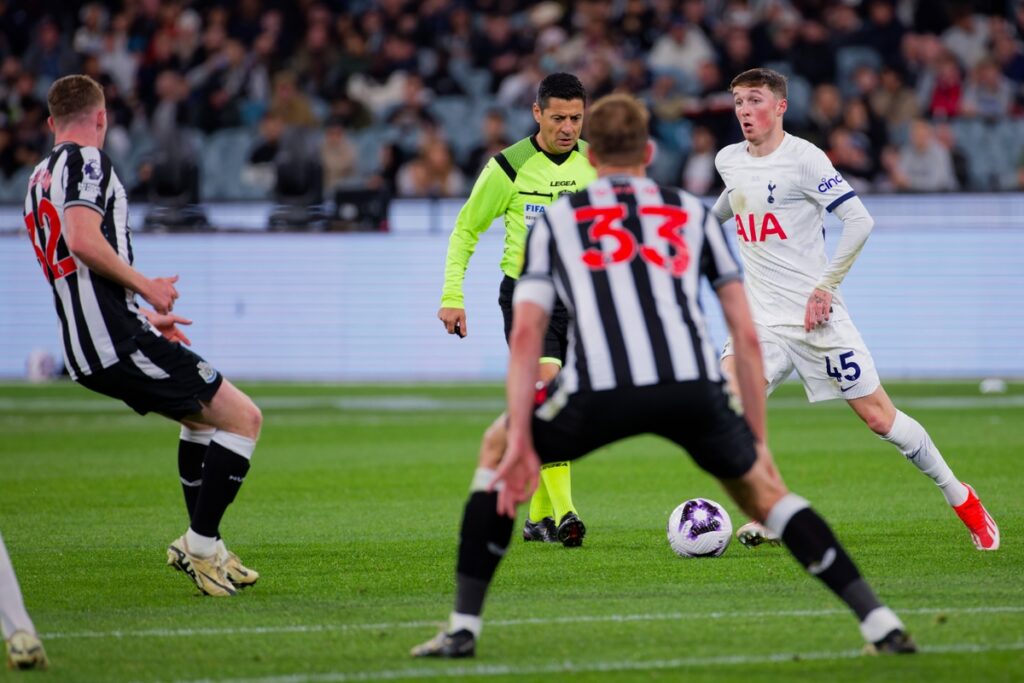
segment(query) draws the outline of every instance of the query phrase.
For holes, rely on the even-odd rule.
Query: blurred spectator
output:
[[[842,126],[849,137],[851,143],[866,154],[870,165],[866,168],[862,165],[858,167],[863,169],[867,180],[873,181],[881,160],[881,152],[888,143],[888,136],[885,124],[881,119],[873,115],[865,102],[860,99],[851,99],[844,107]]]
[[[737,75],[757,65],[753,58],[753,45],[748,31],[737,27],[727,29],[725,35],[722,54],[719,63],[724,74],[730,80]]]
[[[716,141],[712,133],[705,127],[699,126],[694,129],[692,136],[692,149],[685,162],[682,173],[682,187],[686,190],[699,196],[707,196],[715,192],[718,178],[714,163],[717,147]]]
[[[156,83],[156,93],[157,101],[150,116],[149,127],[155,137],[164,139],[172,137],[181,127],[188,127],[192,123],[186,102],[189,92],[187,82],[176,70],[165,70],[158,75]]]
[[[909,143],[901,148],[898,154],[885,156],[886,167],[891,181],[897,190],[926,192],[951,191],[958,189],[950,151],[935,138],[931,124],[926,121],[919,119],[911,123]]]
[[[900,67],[902,63],[902,42],[907,29],[897,16],[894,5],[894,0],[870,0],[867,4],[867,18],[861,29],[853,38],[854,44],[867,46],[875,50],[882,59],[883,63],[895,67]]]
[[[951,9],[952,26],[942,33],[941,40],[946,47],[966,69],[971,70],[987,55],[990,35],[988,20],[983,16],[975,13],[971,2],[960,1],[955,3]]]
[[[469,175],[474,177],[479,174],[485,164],[494,156],[510,145],[512,141],[507,137],[505,119],[501,109],[490,109],[483,118],[481,141],[470,153],[463,170]]]
[[[955,117],[960,113],[963,84],[960,68],[956,59],[949,53],[940,56],[937,60],[933,69],[924,74],[919,85],[919,94],[924,104],[924,109],[927,115],[932,118],[943,119]]]
[[[430,137],[423,143],[418,156],[407,162],[399,170],[396,181],[398,195],[405,197],[452,197],[464,195],[466,179],[454,162],[448,146],[440,137]]]
[[[501,83],[495,98],[500,105],[513,109],[529,108],[535,100],[537,89],[545,74],[541,69],[535,56],[530,55],[522,59],[520,69]]]
[[[329,107],[329,116],[340,120],[348,130],[359,130],[373,125],[373,116],[367,107],[360,102],[352,99],[345,94],[341,94],[331,101]]]
[[[472,55],[475,67],[487,70],[491,75],[491,92],[496,92],[502,81],[516,71],[520,56],[530,52],[532,47],[523,35],[514,30],[509,17],[503,14],[490,14],[484,18],[483,32],[473,36],[471,40]]]
[[[44,87],[48,88],[50,83],[63,75],[76,72],[78,67],[79,60],[76,54],[62,39],[59,27],[53,19],[47,17],[37,26],[34,39],[25,54],[23,60],[25,69],[39,78]]]
[[[121,92],[128,93],[134,90],[138,64],[134,56],[128,49],[128,30],[129,22],[126,14],[120,13],[113,18],[110,29],[104,36],[103,50],[100,56],[100,68],[114,80]]]
[[[991,58],[985,58],[978,62],[964,90],[961,108],[961,113],[965,116],[977,117],[989,121],[995,121],[1011,114],[1014,98],[1014,90],[1011,81],[1002,74],[996,61]]]
[[[270,104],[270,111],[288,126],[314,126],[317,122],[309,98],[298,90],[294,73],[290,71],[281,71],[274,75],[273,93]]]
[[[790,56],[796,73],[805,78],[813,87],[825,83],[834,83],[836,79],[836,64],[833,46],[830,44],[828,31],[824,25],[819,22],[810,20],[799,23],[798,36]]]
[[[958,188],[965,188],[968,184],[968,159],[957,143],[953,127],[948,122],[940,122],[933,125],[933,129],[936,140],[949,152]]]
[[[884,67],[880,75],[880,87],[873,90],[869,97],[869,102],[872,112],[885,121],[890,132],[907,125],[913,119],[919,117],[920,109],[917,97],[913,91],[903,83],[901,74],[895,69],[890,67]]]
[[[688,74],[692,79],[696,79],[696,71],[699,64],[712,60],[716,57],[710,42],[699,27],[688,24],[683,16],[674,16],[671,21],[669,31],[656,40],[648,58],[649,64],[654,68],[664,70],[677,70]]]
[[[332,35],[330,24],[311,24],[307,29],[304,42],[292,60],[289,68],[296,74],[297,87],[302,91],[320,98],[325,98],[334,92],[342,73],[339,67],[339,53]]]
[[[92,2],[83,6],[79,13],[81,24],[74,34],[72,45],[75,52],[81,55],[100,56],[104,50],[104,43],[108,14],[107,9],[102,5],[96,2]]]
[[[342,185],[356,177],[357,169],[357,152],[355,147],[349,139],[344,124],[340,119],[332,118],[326,123],[320,155],[323,172],[323,183],[325,197]]]
[[[841,122],[843,113],[842,104],[842,98],[839,90],[835,85],[827,84],[821,84],[813,92],[811,105],[808,114],[808,120],[802,136],[822,148],[826,148],[828,144],[828,137],[832,130]]]
[[[868,143],[866,136],[859,136],[843,126],[839,126],[830,132],[826,152],[833,165],[843,178],[849,184],[851,189],[859,193],[865,193],[871,190],[875,167],[869,150],[864,146]]]
[[[243,179],[246,183],[269,192],[273,188],[276,177],[274,162],[279,150],[285,127],[284,121],[274,113],[267,113],[260,122],[257,141],[249,156],[247,165],[243,169]]]

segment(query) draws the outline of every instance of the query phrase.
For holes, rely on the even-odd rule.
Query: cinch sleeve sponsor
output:
[[[815,148],[809,155],[809,161],[805,167],[804,190],[805,195],[827,211],[831,212],[856,194],[835,168],[824,152]]]

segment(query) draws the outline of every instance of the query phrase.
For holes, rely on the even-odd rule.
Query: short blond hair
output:
[[[48,92],[47,99],[49,112],[56,125],[60,125],[80,117],[105,104],[105,99],[102,86],[89,76],[76,74],[62,77],[56,80],[51,86]]]
[[[628,94],[618,93],[602,97],[593,105],[588,116],[588,124],[587,141],[600,163],[614,165],[626,165],[641,164],[646,161],[646,150],[649,137],[648,133],[649,115],[647,108],[641,101]]]

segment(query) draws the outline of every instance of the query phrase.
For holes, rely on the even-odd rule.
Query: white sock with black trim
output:
[[[968,490],[956,477],[922,425],[898,409],[890,432],[880,438],[894,444],[909,462],[915,465],[921,472],[932,478],[949,504],[955,507],[967,500]]]

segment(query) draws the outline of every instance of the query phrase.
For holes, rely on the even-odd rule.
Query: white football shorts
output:
[[[880,381],[871,355],[852,321],[846,320],[832,321],[807,333],[802,326],[779,325],[771,326],[756,325],[764,362],[764,371],[769,395],[796,370],[802,381],[809,401],[816,402],[834,399],[850,400],[870,395],[880,386]],[[730,337],[723,350],[722,359],[735,353]]]

